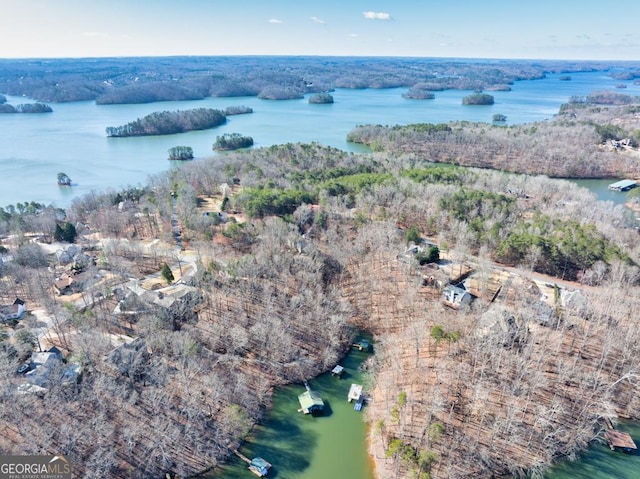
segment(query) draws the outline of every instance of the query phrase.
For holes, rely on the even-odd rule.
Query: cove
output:
[[[628,454],[617,451],[611,451],[607,445],[593,442],[588,449],[581,454],[576,462],[565,461],[556,465],[545,475],[545,479],[637,479],[640,475],[640,453]],[[625,421],[618,424],[618,429],[629,433],[638,445],[640,442],[640,423]]]
[[[271,407],[260,425],[256,426],[239,451],[249,458],[262,457],[273,465],[266,477],[282,479],[325,479],[329,478],[374,479],[373,467],[367,452],[367,426],[364,420],[364,411],[356,412],[352,403],[346,402],[351,383],[364,384],[366,373],[358,369],[372,353],[352,349],[340,363],[345,369],[341,378],[325,373],[309,381],[310,387],[319,393],[325,403],[325,414],[317,416],[306,415],[297,412],[300,406],[297,397],[306,390],[302,384],[289,385],[277,388],[274,393]],[[203,475],[199,479],[231,479],[256,477],[239,458],[232,456],[228,464]]]

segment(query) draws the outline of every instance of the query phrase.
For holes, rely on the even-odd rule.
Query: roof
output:
[[[611,189],[620,189],[622,190],[629,189],[636,186],[637,184],[635,180],[632,180],[626,179],[610,184],[609,187]]]
[[[272,466],[271,465],[271,464],[267,462],[267,461],[260,457],[256,457],[251,460],[251,465],[252,465],[259,468],[260,469],[266,469]]]
[[[299,401],[301,406],[303,410],[309,410],[315,407],[320,408],[324,408],[324,403],[320,396],[316,391],[308,390],[298,396]]]

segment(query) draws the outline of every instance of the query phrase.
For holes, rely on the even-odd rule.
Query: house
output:
[[[110,352],[105,359],[107,364],[109,365],[121,375],[129,377],[140,377],[144,375],[151,355],[151,351],[144,340],[139,337],[134,340],[123,344],[117,347]]]
[[[467,290],[462,287],[450,284],[445,287],[443,294],[443,298],[444,304],[452,308],[457,309],[471,302],[472,298],[471,294]]]
[[[59,295],[64,295],[72,293],[72,286],[74,282],[73,278],[65,275],[56,281],[53,286],[54,291]]]
[[[147,290],[141,287],[134,281],[127,284],[129,291],[119,302],[112,313],[117,317],[134,317],[143,313],[148,312],[158,307],[168,310],[173,316],[184,318],[185,320],[194,315],[203,299],[202,294],[198,288],[179,283],[174,284],[168,287],[157,290]]]
[[[26,310],[25,306],[25,302],[17,297],[11,305],[0,305],[0,322],[2,322],[21,319],[24,314]]]
[[[58,355],[54,352],[34,352],[31,357],[32,369],[25,374],[25,377],[29,383],[37,386],[44,387],[48,386],[53,372],[62,366],[62,362]]]

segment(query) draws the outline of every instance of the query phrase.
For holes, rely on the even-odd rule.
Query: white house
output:
[[[446,305],[456,309],[471,302],[472,298],[471,294],[463,288],[452,284],[448,284],[445,288],[443,292],[443,300]]]

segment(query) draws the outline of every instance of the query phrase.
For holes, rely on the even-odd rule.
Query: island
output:
[[[332,95],[328,92],[319,92],[321,93],[317,93],[310,96],[308,102],[311,104],[329,104],[334,103],[334,99]]]
[[[19,104],[14,106],[4,102],[0,102],[0,113],[24,113],[28,114],[45,113],[50,113],[54,110],[48,105],[43,103],[35,102],[37,103]]]
[[[238,133],[228,133],[216,137],[216,140],[212,147],[213,150],[218,151],[227,151],[240,149],[244,148],[248,148],[253,146],[254,142],[253,138],[249,136],[245,136]]]
[[[478,92],[467,96],[463,97],[462,102],[463,105],[490,105],[494,104],[494,98],[491,94],[479,93]]]
[[[253,109],[251,107],[243,106],[231,106],[226,108],[225,107],[224,114],[227,116],[239,115],[244,114],[248,114],[253,113]]]
[[[61,172],[57,174],[57,184],[61,186],[71,186],[72,182],[71,178],[65,173]]]
[[[192,160],[194,157],[192,148],[188,146],[177,146],[169,149],[168,152],[168,159],[173,161],[174,160],[184,161],[187,160]]]
[[[409,99],[435,99],[435,94],[431,90],[434,86],[423,82],[422,82],[412,86],[407,92],[405,92],[402,96]]]
[[[185,132],[195,130],[201,130],[213,128],[221,125],[226,122],[226,116],[222,111],[209,108],[197,108],[189,110],[165,111],[152,113],[122,126],[106,128],[106,133],[108,137],[123,137],[157,135],[165,135]]]

